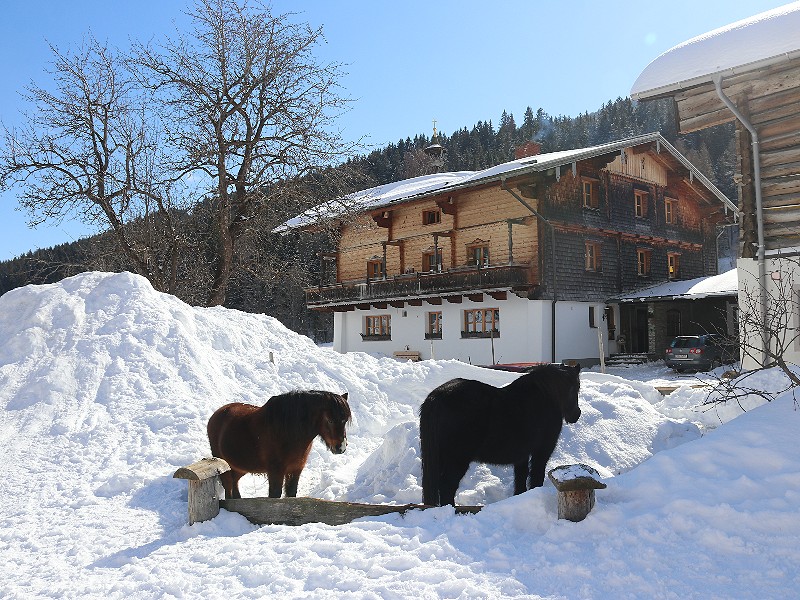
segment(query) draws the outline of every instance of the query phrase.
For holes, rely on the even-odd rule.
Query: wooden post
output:
[[[228,463],[222,459],[214,457],[204,458],[197,462],[178,469],[172,477],[188,480],[188,507],[189,525],[214,518],[220,511],[220,499],[224,499],[225,493],[219,475],[230,470]]]
[[[583,520],[593,508],[595,501],[595,489],[604,489],[608,486],[599,480],[599,473],[590,466],[582,464],[560,466],[549,471],[548,476],[558,491],[558,518],[578,522]]]

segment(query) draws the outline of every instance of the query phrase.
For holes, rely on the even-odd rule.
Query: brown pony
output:
[[[280,497],[284,484],[287,497],[296,497],[299,477],[305,465],[315,437],[319,435],[333,454],[344,453],[347,443],[345,426],[352,418],[346,394],[340,395],[325,391],[295,391],[272,397],[261,407],[240,403],[233,403],[220,407],[209,419],[207,430],[213,456],[224,459],[232,469],[221,475],[227,498],[241,498],[237,482],[247,473],[267,474],[269,484],[269,497]]]

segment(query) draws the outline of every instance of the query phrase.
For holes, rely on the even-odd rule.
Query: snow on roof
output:
[[[704,175],[682,155],[658,132],[654,132],[595,146],[547,153],[515,160],[478,171],[465,171],[442,173],[423,176],[371,188],[323,203],[289,220],[274,230],[278,233],[311,225],[321,220],[335,218],[350,213],[379,208],[447,190],[464,189],[492,181],[502,181],[507,178],[531,172],[538,172],[646,143],[658,142],[687,168],[724,204],[734,211],[738,208]]]
[[[287,221],[274,231],[281,232],[310,225],[324,219],[340,216],[350,211],[361,211],[408,199],[440,190],[459,182],[472,175],[474,171],[461,171],[426,175],[374,187],[348,195],[343,198],[323,203]]]
[[[618,296],[611,301],[628,302],[662,300],[675,300],[679,299],[692,300],[709,297],[738,295],[738,272],[735,268],[721,274],[681,281],[671,281],[654,285],[631,293]]]
[[[756,69],[778,61],[800,56],[800,2],[794,2],[698,36],[676,46],[657,57],[641,73],[631,89],[631,98],[638,99],[654,97],[710,81],[715,74],[732,74]]]

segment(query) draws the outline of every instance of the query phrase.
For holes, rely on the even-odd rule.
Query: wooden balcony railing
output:
[[[306,289],[306,304],[310,307],[319,307],[327,305],[366,303],[370,302],[442,295],[450,293],[464,293],[503,288],[524,288],[534,284],[530,279],[530,271],[528,265],[505,265],[501,266],[480,268],[474,267],[457,269],[439,273],[433,272],[391,276],[387,278],[310,288]]]

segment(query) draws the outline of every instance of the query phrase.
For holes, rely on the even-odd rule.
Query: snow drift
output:
[[[186,527],[186,492],[182,482],[170,478],[176,468],[209,454],[204,425],[214,409],[232,400],[260,404],[273,395],[296,389],[347,390],[353,414],[347,453],[334,457],[317,441],[300,482],[300,494],[330,499],[400,503],[420,501],[417,410],[428,391],[454,377],[470,377],[501,386],[516,376],[451,361],[408,363],[361,354],[340,355],[286,329],[276,319],[218,308],[194,308],[152,289],[145,279],[129,274],[87,273],[54,285],[25,287],[0,296],[0,445],[9,468],[0,495],[0,566],[6,574],[0,588],[4,597],[152,597],[263,596],[271,592],[297,597],[409,597],[597,596],[600,589],[644,596],[651,580],[684,597],[707,585],[713,594],[739,593],[742,581],[758,582],[762,592],[798,583],[796,567],[786,567],[784,537],[799,530],[784,517],[800,497],[796,448],[779,434],[796,416],[788,399],[739,420],[736,446],[719,430],[709,439],[673,405],[669,418],[659,409],[660,397],[651,386],[600,373],[582,373],[581,421],[565,427],[550,466],[579,461],[595,467],[610,483],[581,531],[555,521],[555,491],[547,486],[510,499],[511,469],[476,465],[462,482],[459,503],[492,504],[476,517],[462,518],[443,508],[407,516],[363,520],[350,526],[254,527],[225,511],[212,522]],[[250,475],[241,481],[242,495],[267,495],[264,478]],[[728,560],[741,561],[742,571],[723,580],[708,572]],[[722,546],[722,554],[706,556],[701,570],[692,555],[715,543]],[[742,463],[742,442],[761,448]],[[764,432],[748,436],[747,422],[764,424]],[[679,572],[656,563],[678,557]],[[725,524],[740,518],[745,531],[734,532]]]

